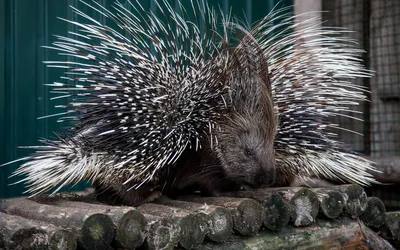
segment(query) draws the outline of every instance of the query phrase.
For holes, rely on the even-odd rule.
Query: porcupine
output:
[[[83,30],[74,34],[77,38],[59,37],[52,48],[82,60],[77,62],[45,62],[51,66],[69,68],[69,75],[64,79],[83,83],[77,84],[53,83],[54,91],[65,91],[64,96],[73,97],[65,114],[76,113],[72,118],[75,124],[65,136],[59,136],[58,141],[42,140],[43,146],[36,146],[37,152],[22,159],[26,161],[14,174],[27,174],[22,180],[30,185],[29,191],[33,195],[48,191],[57,185],[56,192],[66,185],[88,179],[113,203],[137,205],[150,200],[164,190],[168,193],[195,185],[208,192],[215,193],[224,186],[218,183],[218,179],[228,179],[237,186],[244,184],[255,186],[272,183],[275,177],[273,144],[276,130],[276,117],[274,113],[267,68],[261,62],[254,67],[253,58],[247,58],[252,54],[257,57],[254,44],[243,38],[236,47],[231,46],[227,19],[221,21],[223,31],[218,33],[216,12],[203,3],[190,2],[189,11],[193,11],[194,20],[186,20],[187,9],[179,2],[180,15],[165,1],[156,4],[163,17],[146,12],[138,2],[129,3],[134,12],[129,11],[118,1],[114,7],[116,14],[96,3],[92,5],[82,2],[114,23],[120,30],[118,31],[100,23],[75,8],[74,12],[91,23],[88,24],[65,20]],[[185,161],[193,155],[198,156],[207,152],[208,156],[198,161]],[[201,34],[198,18],[209,31]],[[205,161],[215,166],[214,171],[204,166]]]
[[[75,23],[91,35],[78,35],[86,39],[97,39],[104,44],[96,47],[80,41],[61,37],[62,42],[54,43],[58,48],[79,57],[96,62],[97,66],[77,64],[73,71],[96,77],[76,79],[85,82],[95,82],[90,86],[75,86],[79,90],[84,91],[86,106],[79,102],[74,104],[79,115],[78,123],[74,128],[75,137],[60,138],[59,142],[46,141],[49,145],[34,155],[23,159],[28,161],[15,174],[29,174],[24,180],[32,185],[31,189],[34,193],[46,191],[58,184],[62,186],[87,178],[109,188],[126,204],[137,205],[145,201],[160,184],[172,188],[184,189],[201,179],[200,184],[213,194],[219,189],[220,182],[228,180],[230,187],[238,188],[243,185],[255,187],[272,182],[274,178],[274,158],[278,170],[276,185],[286,184],[295,176],[306,176],[311,173],[361,184],[367,184],[375,181],[367,171],[373,169],[371,163],[354,154],[343,152],[339,144],[324,133],[329,124],[326,118],[348,109],[344,105],[364,99],[358,88],[344,80],[357,76],[369,77],[369,72],[363,69],[356,56],[360,52],[349,45],[347,39],[325,37],[311,42],[303,42],[302,37],[339,34],[341,30],[322,30],[311,27],[289,34],[293,27],[293,17],[283,15],[285,9],[272,12],[245,35],[236,48],[225,50],[219,42],[214,43],[214,37],[201,37],[198,28],[181,20],[167,3],[167,10],[178,29],[173,32],[171,26],[162,26],[158,18],[150,14],[146,16],[150,21],[144,25],[136,22],[132,14],[117,3],[117,9],[121,16],[115,15],[99,6],[102,14],[113,21],[134,38],[130,40],[76,10],[78,14],[93,22],[92,26]],[[185,104],[195,102],[198,106],[187,112],[178,101],[168,110],[167,121],[174,120],[181,111],[190,114],[187,127],[181,126],[179,132],[167,125],[163,132],[176,133],[165,142],[156,127],[137,133],[125,140],[128,149],[119,148],[120,140],[128,133],[132,133],[127,126],[120,126],[117,138],[108,135],[117,133],[108,123],[115,121],[126,123],[132,113],[117,108],[131,103],[136,111],[145,112],[162,102],[163,95],[170,97],[179,92]],[[241,109],[242,98],[249,100],[253,97],[263,97],[263,101],[256,101],[256,107],[268,107],[259,117],[247,109]],[[279,131],[274,142],[275,121],[271,112],[271,98],[260,93],[270,92],[270,83],[279,118]],[[190,59],[174,41],[187,42],[200,51],[190,53]],[[135,128],[148,127],[154,122],[149,117],[139,116],[134,121]],[[109,121],[105,119],[103,113],[110,110],[100,106],[99,97],[105,99],[103,103],[114,109]],[[226,127],[239,134],[228,134],[225,148],[221,120]],[[251,125],[255,136],[235,123],[245,116],[242,124]],[[208,9],[208,24],[215,28],[215,16]],[[187,82],[170,84],[164,80],[181,78]],[[126,96],[116,96],[127,79],[131,81],[121,94]],[[203,148],[199,153],[189,147],[200,142]],[[269,34],[286,25],[290,26],[271,38]],[[248,150],[245,141],[255,145],[259,143],[262,147]],[[278,16],[284,20],[280,25],[271,25]],[[70,165],[67,169],[56,168],[54,164]],[[243,112],[236,121],[232,111]],[[162,40],[157,31],[167,36],[168,40]],[[250,91],[243,95],[238,94],[237,90]],[[128,56],[135,64],[125,60],[123,55]],[[191,156],[199,158],[199,162],[192,162]],[[125,159],[135,161],[128,167]],[[164,166],[177,162],[178,167]],[[97,54],[108,58],[103,60],[93,54]],[[69,89],[62,84],[57,83],[53,85]],[[264,90],[251,92],[251,87]],[[272,145],[273,140],[276,152],[274,157]],[[166,85],[172,89],[166,95]],[[96,106],[88,111],[92,101]],[[78,163],[71,162],[71,155],[73,160],[81,159]],[[171,56],[174,68],[169,67]],[[115,49],[120,55],[110,54]],[[54,175],[48,171],[61,171]],[[241,176],[234,173],[250,173]],[[143,34],[149,41],[138,36]],[[136,90],[135,97],[129,94]],[[343,56],[341,61],[335,54]],[[242,83],[235,86],[235,80]],[[150,83],[150,78],[158,84]],[[98,145],[105,146],[100,151]],[[189,92],[190,98],[184,97]],[[95,118],[97,114],[103,119]],[[252,162],[256,165],[245,165]]]

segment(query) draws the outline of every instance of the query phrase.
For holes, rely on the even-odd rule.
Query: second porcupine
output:
[[[292,21],[293,17],[287,17],[280,25],[272,25],[272,21],[284,10],[273,12],[247,33],[238,47],[227,51],[210,40],[198,38],[198,30],[190,30],[189,35],[181,32],[187,30],[183,22],[172,34],[178,34],[159,41],[160,36],[153,29],[141,30],[142,26],[132,20],[119,19],[112,13],[102,10],[106,15],[136,39],[132,45],[123,36],[96,22],[94,27],[74,23],[90,32],[92,38],[105,42],[97,48],[77,40],[60,39],[57,48],[100,65],[92,67],[85,64],[76,64],[75,73],[87,75],[91,78],[77,77],[68,79],[95,83],[91,87],[75,86],[85,98],[85,102],[75,101],[81,122],[75,129],[75,137],[61,138],[60,142],[47,142],[50,146],[43,148],[35,155],[25,158],[27,162],[15,174],[29,174],[25,180],[33,186],[29,191],[38,192],[47,191],[55,185],[63,185],[88,179],[108,188],[120,198],[122,203],[137,205],[148,200],[156,189],[184,189],[199,182],[212,195],[227,186],[237,188],[243,185],[255,187],[272,182],[274,173],[273,142],[276,149],[277,185],[287,184],[294,176],[307,176],[311,173],[366,185],[374,180],[367,171],[373,169],[371,163],[353,154],[343,152],[339,143],[328,137],[326,129],[330,124],[326,118],[347,110],[346,103],[365,99],[363,95],[355,91],[356,87],[341,79],[368,75],[354,56],[358,51],[350,46],[340,49],[348,41],[337,39],[316,40],[307,44],[301,41],[303,37],[342,32],[330,30],[325,31],[308,28],[292,34],[283,33],[270,39],[269,34]],[[274,106],[269,98],[255,104],[261,107],[266,103],[269,110],[260,116],[240,107],[240,97],[251,99],[251,93],[261,93],[270,92],[268,84],[272,84]],[[237,126],[224,138],[223,126],[219,127],[220,120],[228,132],[243,116],[229,120],[231,112],[245,112],[244,125],[256,128],[252,135],[246,134],[248,129],[238,130],[242,126]],[[141,132],[122,144],[116,137],[123,140],[125,134],[118,131],[133,133],[129,126],[110,127],[115,121],[128,122]],[[129,111],[150,112],[159,103],[165,104],[165,116],[149,112],[149,117],[137,115],[131,120]],[[202,155],[194,154],[199,160],[200,168],[193,168],[192,149],[188,154],[186,145],[196,146],[199,140],[203,148]],[[181,43],[187,42],[195,48],[189,55],[169,50],[175,46],[176,39]],[[157,126],[163,126],[177,117],[189,117],[176,127],[166,127],[165,137],[160,134]],[[274,119],[269,120],[273,105],[279,115],[279,127],[276,140],[272,142],[275,128]],[[246,140],[252,144],[259,141],[264,149],[246,150]],[[206,49],[215,60],[205,60],[202,49]],[[182,164],[185,168],[164,167],[172,162]],[[158,19],[149,14],[151,25],[160,25]],[[155,84],[140,86],[151,81],[143,82],[150,75]],[[174,64],[170,68],[167,64],[166,51]],[[239,86],[235,91],[235,81],[250,83]],[[248,86],[268,91],[252,92]],[[165,97],[175,101],[172,106],[168,106]],[[96,57],[94,53],[108,57],[109,61]],[[120,10],[129,17],[131,13],[120,6]],[[250,90],[246,95],[240,95],[240,89]],[[148,38],[152,46],[142,48]],[[114,50],[121,52],[123,56],[108,53]],[[166,83],[164,79],[173,79],[177,84]],[[234,95],[225,93],[226,88],[233,90]],[[221,180],[228,180],[228,184],[219,186]],[[103,112],[110,116],[103,120],[95,116],[104,117]],[[162,34],[165,27],[154,29]],[[259,173],[264,174],[264,178],[254,178]],[[138,34],[147,34],[146,39],[138,37]],[[90,110],[91,101],[98,106]],[[193,104],[191,111],[183,106]],[[139,31],[129,28],[134,23]],[[322,50],[315,44],[328,46]],[[119,67],[130,65],[134,70]],[[69,168],[55,167],[62,163]],[[133,91],[138,91],[139,95],[129,95]],[[201,157],[206,153],[210,153],[212,157]],[[225,96],[233,100],[220,100]],[[265,166],[260,173],[258,166]],[[285,32],[294,27],[290,24]],[[206,141],[210,141],[210,152]],[[220,146],[213,150],[216,142]],[[131,60],[138,64],[129,65]],[[182,22],[175,17],[174,22]],[[182,67],[187,62],[190,67]],[[262,136],[254,135],[261,131]],[[174,13],[170,7],[168,13]]]

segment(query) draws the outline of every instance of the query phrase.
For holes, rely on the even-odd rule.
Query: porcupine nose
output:
[[[272,185],[275,181],[276,174],[274,168],[273,168],[269,170],[261,169],[258,171],[255,177],[255,184],[260,187],[264,186],[268,186]]]
[[[254,179],[255,183],[258,187],[263,187],[270,186],[275,182],[276,174],[275,162],[275,158],[270,158],[270,160],[267,160],[262,163],[261,164],[257,171]]]

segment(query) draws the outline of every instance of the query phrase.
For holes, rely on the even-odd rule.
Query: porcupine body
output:
[[[265,63],[254,64],[256,48],[255,44],[241,39],[234,48],[229,44],[227,20],[221,20],[222,33],[218,33],[218,19],[214,11],[203,3],[188,1],[186,6],[178,2],[179,13],[165,1],[156,4],[161,17],[145,11],[138,2],[130,3],[131,12],[117,2],[111,12],[95,2],[90,4],[81,1],[114,23],[118,28],[103,25],[75,8],[74,12],[89,23],[68,22],[80,28],[79,33],[72,33],[76,38],[61,37],[50,47],[77,59],[76,61],[58,62],[45,62],[51,66],[68,68],[67,83],[49,84],[57,91],[72,99],[62,120],[73,119],[74,126],[57,140],[42,140],[43,146],[32,147],[38,152],[19,160],[26,161],[14,174],[27,174],[21,181],[30,184],[29,192],[33,195],[48,191],[56,187],[55,192],[66,185],[73,184],[86,179],[92,182],[111,203],[122,203],[128,205],[138,205],[149,200],[160,192],[170,193],[195,186],[212,193],[225,190],[218,180],[227,179],[238,187],[244,184],[257,186],[274,182],[274,164],[273,145],[276,129],[276,117],[273,110],[270,84]],[[189,160],[191,155],[200,156],[198,161]],[[193,20],[187,19],[188,12],[194,15]]]
[[[111,192],[121,204],[137,205],[148,200],[156,190],[170,193],[177,189],[182,191],[193,186],[214,195],[220,191],[243,186],[257,187],[270,184],[274,181],[276,160],[277,175],[275,185],[285,185],[295,176],[308,176],[312,174],[333,179],[364,184],[374,181],[368,171],[373,169],[371,163],[356,155],[344,152],[338,142],[328,136],[329,117],[350,111],[346,105],[365,100],[360,88],[350,84],[349,79],[357,76],[368,77],[370,73],[364,69],[357,57],[360,52],[344,38],[330,38],[323,35],[341,34],[342,30],[322,30],[310,26],[292,34],[293,17],[285,16],[283,10],[274,11],[248,31],[240,25],[235,25],[244,35],[235,47],[229,46],[227,33],[202,36],[197,24],[186,21],[176,14],[168,4],[164,3],[166,8],[160,8],[165,17],[171,14],[171,23],[164,24],[152,14],[145,14],[140,8],[134,13],[148,21],[139,23],[132,12],[117,4],[117,15],[98,5],[94,5],[101,13],[114,22],[134,39],[128,39],[120,33],[99,23],[77,10],[75,11],[93,24],[89,25],[71,22],[84,30],[78,40],[60,37],[54,47],[75,57],[85,59],[86,63],[67,63],[75,76],[67,79],[85,84],[72,86],[58,83],[52,84],[62,90],[78,92],[71,105],[77,121],[70,136],[63,137],[58,141],[46,141],[36,154],[23,159],[28,161],[15,173],[29,175],[23,180],[31,184],[30,192],[35,194],[86,179],[90,180],[103,189]],[[204,7],[201,16],[207,25],[216,30],[216,14]],[[278,133],[275,140],[276,122],[274,114],[279,116]],[[271,25],[277,16],[283,19],[281,24]],[[316,40],[302,39],[315,36]],[[278,35],[270,35],[279,29]],[[94,47],[88,41],[98,43]]]

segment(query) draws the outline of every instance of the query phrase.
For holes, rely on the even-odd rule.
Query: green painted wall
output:
[[[37,119],[39,117],[59,112],[54,106],[65,102],[65,100],[50,101],[51,95],[48,88],[43,85],[58,80],[63,73],[61,69],[47,68],[42,62],[47,60],[62,59],[56,52],[39,47],[50,44],[54,39],[53,34],[66,35],[68,30],[74,30],[73,26],[56,18],[63,17],[69,19],[75,19],[70,10],[69,5],[77,6],[78,0],[1,0],[0,5],[0,131],[0,165],[30,154],[33,150],[17,148],[21,146],[37,145],[37,140],[41,138],[49,138],[53,136],[53,132],[59,132],[63,124],[57,123],[57,118]],[[245,16],[250,23],[260,19],[266,15],[278,1],[274,0],[219,0],[215,1],[209,0],[210,4],[216,7],[220,6],[225,13],[231,8],[234,15]],[[10,197],[22,195],[24,188],[23,184],[9,185],[19,179],[9,177],[13,171],[18,167],[17,163],[0,167],[0,197]],[[102,17],[98,14],[79,3],[80,9],[98,19]],[[150,0],[142,0],[141,2],[145,8],[149,9],[155,6]],[[293,0],[284,0],[279,3],[283,6],[293,5]],[[113,1],[100,0],[103,5],[109,6]],[[73,188],[80,189],[88,185],[84,183]]]

